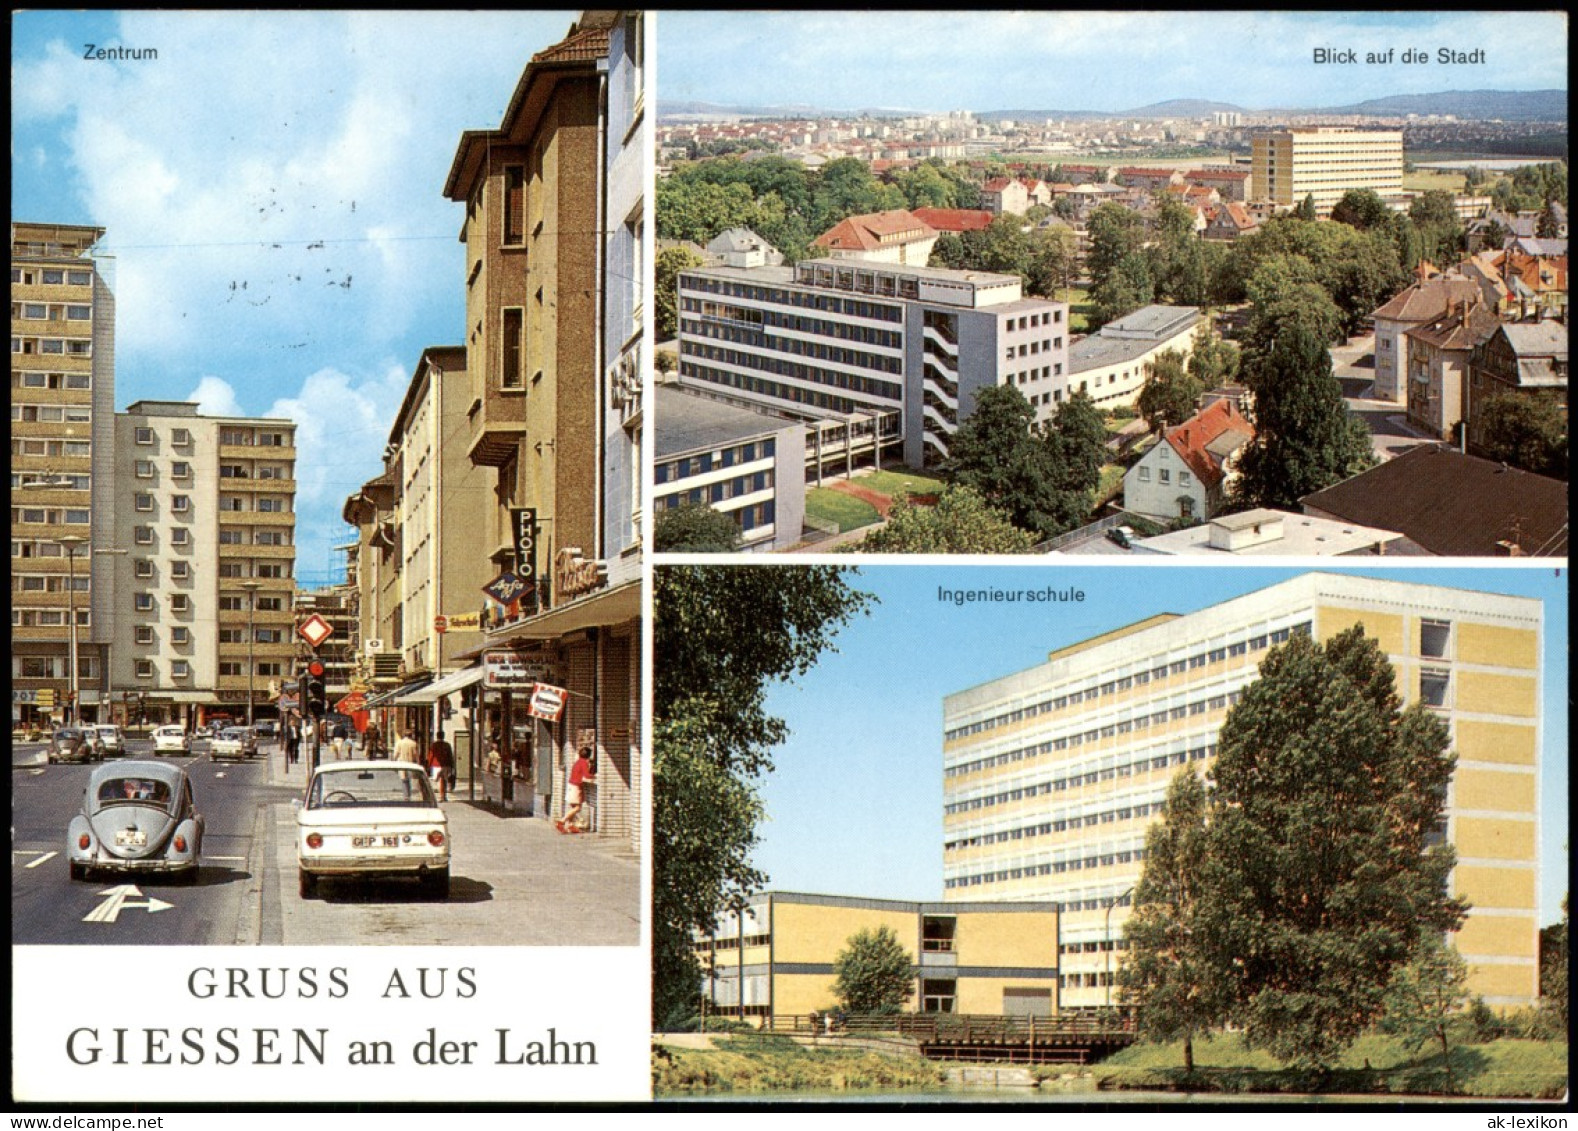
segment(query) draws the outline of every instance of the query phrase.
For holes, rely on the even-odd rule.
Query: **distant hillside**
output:
[[[1370,100],[1345,107],[1325,108],[1327,112],[1387,116],[1411,114],[1426,115],[1453,115],[1459,118],[1478,119],[1500,119],[1506,121],[1567,121],[1567,92],[1558,90],[1526,92],[1486,91],[1457,91],[1418,95],[1402,95]]]

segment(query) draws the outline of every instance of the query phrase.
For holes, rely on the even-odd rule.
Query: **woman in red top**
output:
[[[561,832],[570,833],[578,833],[588,831],[585,827],[576,823],[583,806],[583,791],[585,786],[596,784],[591,762],[591,751],[589,747],[583,747],[578,753],[578,757],[569,774],[566,798],[569,807],[563,818],[555,823]]]

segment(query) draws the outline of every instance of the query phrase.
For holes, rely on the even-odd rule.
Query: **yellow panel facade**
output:
[[[1058,926],[1056,914],[968,912],[958,916],[955,950],[962,965],[982,966],[1052,967],[1056,965]]]
[[[957,982],[956,1012],[964,1014],[1001,1015],[1005,1013],[1005,990],[1018,990],[1047,991],[1048,1013],[1055,1012],[1057,1003],[1056,977],[1040,979],[1017,977],[1012,978],[963,978]]]
[[[1481,859],[1533,860],[1535,856],[1535,826],[1532,821],[1502,820],[1491,818],[1458,817],[1455,822],[1455,845],[1460,859]]]
[[[1461,865],[1453,873],[1453,894],[1464,897],[1475,907],[1513,908],[1533,910],[1536,906],[1536,876],[1533,868],[1496,868]]]
[[[1535,808],[1535,780],[1533,775],[1525,772],[1470,769],[1459,769],[1455,775],[1453,803],[1458,810],[1483,811],[1501,811],[1533,814]]]
[[[1455,705],[1457,710],[1462,712],[1532,718],[1536,712],[1536,681],[1534,677],[1512,676],[1481,672],[1465,672],[1459,677]]]
[[[833,988],[835,978],[831,975],[809,974],[779,974],[772,980],[773,1012],[778,1015],[806,1014],[834,1009],[839,1003]]]
[[[779,963],[832,963],[854,934],[864,929],[874,931],[884,926],[891,928],[913,962],[916,955],[918,923],[913,913],[842,906],[824,906],[774,901],[772,926],[774,959]]]
[[[1499,998],[1521,1000],[1536,996],[1538,992],[1538,975],[1535,966],[1479,965],[1470,962],[1468,983],[1471,993],[1484,997],[1488,1003],[1494,1003]]]
[[[1473,956],[1495,955],[1513,958],[1535,958],[1538,953],[1538,932],[1534,916],[1481,915],[1469,919],[1453,938],[1454,944],[1461,953],[1472,962]]]
[[[1406,652],[1405,621],[1401,615],[1336,607],[1321,607],[1316,610],[1317,619],[1316,630],[1317,639],[1325,641],[1357,625],[1361,626],[1368,637],[1377,641],[1383,651],[1392,657]]]
[[[1484,624],[1465,623],[1458,626],[1457,661],[1464,663],[1532,669],[1538,667],[1538,634],[1531,630],[1523,630]]]
[[[1474,720],[1460,720],[1456,730],[1455,747],[1460,763],[1473,761],[1505,763],[1528,766],[1536,765],[1536,730],[1533,724],[1524,725]]]

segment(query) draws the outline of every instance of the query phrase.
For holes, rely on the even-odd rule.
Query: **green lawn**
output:
[[[1464,191],[1466,179],[1463,173],[1436,169],[1416,168],[1411,172],[1405,172],[1403,178],[1403,190],[1411,192],[1421,192],[1437,190],[1459,193]]]
[[[856,478],[853,483],[896,499],[902,494],[928,495],[940,493],[945,482],[939,477],[924,473],[907,470],[885,470]]]
[[[1062,301],[1070,304],[1069,328],[1071,333],[1086,333],[1089,329],[1089,315],[1093,308],[1089,300],[1089,292],[1086,288],[1071,287],[1058,289],[1054,297],[1055,301]]]
[[[874,523],[881,517],[874,507],[856,498],[828,488],[813,488],[806,491],[806,513],[810,517],[837,524],[841,533]]]

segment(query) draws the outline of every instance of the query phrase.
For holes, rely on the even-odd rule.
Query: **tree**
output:
[[[1330,219],[1362,231],[1381,228],[1388,224],[1392,213],[1380,196],[1373,189],[1352,189],[1347,191],[1332,209]]]
[[[1218,388],[1233,382],[1238,376],[1240,361],[1240,350],[1236,343],[1217,337],[1213,331],[1209,319],[1205,319],[1198,327],[1192,342],[1188,365],[1189,374],[1199,383],[1203,390]]]
[[[733,518],[706,505],[687,502],[660,512],[654,526],[654,549],[660,552],[730,552],[738,550],[741,530]]]
[[[1054,493],[1054,505],[1047,510],[1041,529],[1049,536],[1065,532],[1083,523],[1092,511],[1094,493],[1107,457],[1105,422],[1088,393],[1076,391],[1059,405],[1052,418],[1040,429],[1039,438],[1046,451]]]
[[[835,978],[834,991],[844,1009],[851,1014],[894,1014],[899,1012],[915,991],[911,960],[892,928],[882,925],[874,930],[862,929],[848,939],[845,948],[835,957],[834,968]]]
[[[1318,219],[1317,208],[1312,194],[1308,194],[1295,210],[1295,215],[1299,220],[1313,222]]]
[[[1416,197],[1410,206],[1408,216],[1419,235],[1422,257],[1440,265],[1454,261],[1463,246],[1464,226],[1457,213],[1455,201],[1451,193],[1441,190],[1430,190]]]
[[[1539,987],[1542,1007],[1558,1021],[1558,1032],[1567,1032],[1569,1020],[1568,985],[1569,963],[1569,910],[1568,897],[1564,895],[1561,921],[1540,930],[1540,972]]]
[[[1100,325],[1116,320],[1152,302],[1154,298],[1154,286],[1148,261],[1141,252],[1133,252],[1123,257],[1111,272],[1094,284],[1090,293],[1093,320]]]
[[[692,949],[693,932],[709,930],[732,901],[760,888],[766,879],[749,863],[762,810],[756,782],[772,768],[770,750],[788,735],[784,722],[763,710],[768,685],[808,672],[840,627],[865,610],[872,598],[848,587],[846,570],[827,567],[735,568],[676,566],[655,570],[653,649],[661,659],[653,674],[653,773],[654,805],[652,907],[653,1023],[660,1026],[676,1012],[694,1007],[701,971]]]
[[[1135,1006],[1139,1032],[1155,1041],[1183,1040],[1186,1072],[1194,1072],[1193,1037],[1220,1023],[1224,1016],[1221,983],[1211,956],[1201,945],[1207,852],[1207,800],[1203,783],[1193,770],[1185,768],[1172,779],[1159,821],[1146,832],[1145,864],[1133,896],[1134,910],[1123,927],[1130,951],[1118,977],[1126,1000]]]
[[[1481,411],[1482,449],[1487,457],[1542,475],[1565,479],[1568,474],[1568,424],[1560,402],[1552,398],[1513,393],[1501,393],[1486,398]]]
[[[1347,411],[1326,344],[1303,325],[1296,324],[1276,338],[1267,357],[1246,359],[1244,378],[1255,398],[1252,414],[1256,434],[1242,452],[1235,494],[1243,504],[1297,511],[1300,499],[1374,465],[1374,457],[1369,433],[1362,421]]]
[[[1466,914],[1466,903],[1446,895],[1455,853],[1439,836],[1454,763],[1447,726],[1421,701],[1402,710],[1394,671],[1375,641],[1355,626],[1321,645],[1301,631],[1270,652],[1221,727],[1210,808],[1209,915],[1204,917],[1205,946],[1224,978],[1230,1018],[1243,1026],[1248,1043],[1301,1066],[1328,1069],[1345,1046],[1380,1019],[1393,974],[1410,960],[1419,934],[1457,930]]]
[[[1029,236],[1028,289],[1031,294],[1053,298],[1059,289],[1068,287],[1075,272],[1078,255],[1078,240],[1072,229],[1060,224],[1035,229]]]
[[[658,342],[668,341],[677,336],[678,306],[678,277],[681,272],[703,266],[702,258],[686,247],[669,247],[657,252],[654,262],[654,310],[655,330]]]
[[[1153,432],[1162,433],[1194,415],[1197,401],[1204,389],[1186,367],[1184,356],[1178,350],[1164,350],[1146,366],[1147,376],[1136,403],[1136,408],[1145,419]]]
[[[935,553],[1029,553],[1035,543],[1032,535],[1015,527],[1004,513],[987,505],[978,493],[963,485],[949,485],[943,489],[935,506],[912,504],[908,498],[901,498],[894,505],[885,524],[872,531],[859,543],[846,548],[854,552]]]
[[[1407,1048],[1416,1051],[1433,1042],[1439,1045],[1449,1089],[1452,1085],[1449,1039],[1449,1024],[1462,1010],[1467,1000],[1467,965],[1457,950],[1444,942],[1439,934],[1421,933],[1410,960],[1395,971],[1385,997],[1385,1012],[1381,1022],[1382,1031],[1399,1037]]]

